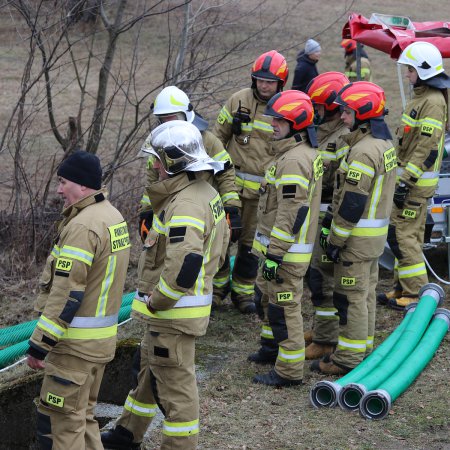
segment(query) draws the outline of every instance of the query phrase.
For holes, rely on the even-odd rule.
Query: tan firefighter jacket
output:
[[[317,149],[313,148],[306,139],[306,132],[301,132],[292,137],[273,142],[273,148],[275,155],[275,159],[266,171],[265,180],[261,187],[261,194],[258,206],[258,220],[253,247],[254,252],[260,256],[268,253],[282,258],[284,262],[293,263],[309,263],[313,248],[319,214],[322,177],[323,170],[321,157]]]
[[[342,161],[337,172],[336,183],[332,206],[333,216],[329,239],[331,243],[344,249],[345,254],[360,260],[368,260],[376,258],[382,254],[387,235],[389,220],[392,207],[392,201],[395,188],[396,168],[397,164],[395,150],[390,140],[377,139],[372,136],[369,125],[364,124],[364,128],[360,128],[342,137],[350,147],[348,154]]]
[[[249,199],[255,199],[259,197],[258,191],[266,169],[273,158],[271,151],[271,145],[273,130],[271,125],[272,119],[263,115],[266,107],[267,102],[257,99],[254,89],[246,88],[232,95],[221,109],[213,130],[214,134],[220,139],[232,158],[236,171],[236,183],[242,197]],[[232,128],[233,120],[240,106],[248,112],[251,122],[241,124],[241,135],[233,135]]]
[[[210,175],[209,181],[220,194],[224,206],[230,206],[241,207],[241,203],[235,182],[235,170],[230,155],[224,148],[222,142],[211,132],[206,130],[201,132],[204,146],[206,151],[210,157],[216,161],[225,163],[225,170],[215,175]],[[153,168],[153,158],[149,157],[147,164],[147,186],[141,201],[141,211],[149,209],[151,205],[147,189],[151,184],[158,181],[159,175]]]
[[[133,316],[148,320],[152,330],[165,331],[175,329],[187,334],[198,336],[204,334],[208,325],[212,300],[212,278],[224,262],[229,240],[229,232],[221,199],[216,190],[204,180],[210,176],[205,172],[181,174],[149,186],[149,194],[154,210],[153,224],[145,242],[138,269],[139,274],[138,293],[132,304]],[[157,311],[153,314],[147,309],[145,296],[151,296],[151,306]]]
[[[440,90],[426,86],[414,87],[414,97],[407,105],[402,116],[402,124],[397,133],[398,141],[397,154],[399,166],[397,173],[399,179],[410,187],[410,196],[429,198],[433,196],[438,184],[440,167],[442,162],[447,112],[445,99]]]
[[[348,128],[344,125],[340,118],[337,118],[319,125],[317,129],[317,137],[319,145],[319,149],[323,162],[323,167],[324,173],[322,179],[322,190],[321,203],[326,204],[331,204],[333,195],[333,191],[335,183],[335,173],[339,166],[341,159],[347,154],[349,147],[343,140],[341,136],[349,132]]]
[[[354,54],[349,55],[345,57],[345,69],[344,73],[351,82],[359,81],[357,79],[357,69],[356,58]],[[361,59],[361,81],[372,81],[371,64],[369,59],[362,56]]]
[[[81,200],[63,211],[64,218],[59,227],[58,236],[40,281],[41,292],[38,309],[43,310],[31,338],[29,354],[41,359],[50,351],[60,354],[70,354],[94,362],[106,362],[111,360],[115,354],[118,315],[122,300],[123,291],[130,253],[130,243],[127,225],[119,211],[106,200],[104,191],[98,191],[92,195]]]

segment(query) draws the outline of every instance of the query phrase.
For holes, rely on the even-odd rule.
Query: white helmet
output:
[[[172,175],[185,171],[198,171],[211,170],[215,173],[224,170],[224,163],[218,162],[209,157],[205,150],[200,132],[194,125],[188,122],[180,120],[173,120],[162,124],[155,128],[149,135],[143,145],[141,150],[158,158],[162,164],[166,173]]]
[[[187,95],[181,90],[175,86],[167,86],[157,96],[152,106],[153,108],[153,113],[158,116],[180,113],[184,113],[187,122],[193,122],[195,115],[192,104],[191,104]]]
[[[444,72],[442,56],[438,48],[429,42],[419,41],[411,44],[406,47],[401,54],[398,60],[398,63],[408,65],[414,67],[417,71],[418,75],[421,80],[426,80]]]

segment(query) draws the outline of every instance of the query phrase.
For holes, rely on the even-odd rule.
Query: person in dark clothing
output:
[[[299,52],[297,56],[297,63],[294,74],[294,79],[292,85],[292,89],[299,90],[306,93],[309,82],[319,74],[317,67],[317,63],[321,55],[321,47],[319,43],[313,39],[308,39],[304,49]]]

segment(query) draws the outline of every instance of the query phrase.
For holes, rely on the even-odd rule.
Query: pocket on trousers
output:
[[[52,362],[46,361],[45,374],[41,391],[40,402],[48,408],[64,414],[68,414],[77,410],[79,406],[81,388],[86,382],[89,373],[67,368],[56,365]]]
[[[174,367],[181,366],[182,362],[182,334],[175,334],[159,333],[158,337],[151,333],[149,345],[149,358],[150,364],[159,366],[170,367]]]

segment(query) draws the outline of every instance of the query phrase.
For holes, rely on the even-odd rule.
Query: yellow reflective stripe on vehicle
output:
[[[299,175],[293,174],[285,174],[287,175],[282,175],[280,178],[276,179],[275,185],[277,188],[281,185],[292,184],[300,185],[302,187],[306,189],[308,189],[309,185],[309,180],[306,179],[306,178]]]
[[[157,404],[148,404],[140,402],[135,399],[129,395],[128,396],[124,405],[124,409],[128,410],[128,411],[137,416],[144,417],[154,417],[158,410]]]
[[[52,256],[56,259],[58,258],[60,253],[60,249],[59,246],[55,245],[52,250],[51,253]]]
[[[215,161],[222,162],[231,161],[231,158],[228,152],[224,149],[223,150],[217,153],[212,157]]]
[[[167,229],[166,225],[162,222],[156,214],[154,214],[152,222],[152,228],[159,234],[163,235],[167,235]]]
[[[214,277],[213,280],[213,286],[219,288],[226,286],[229,282],[230,279],[228,275],[227,276],[218,278],[219,277]]]
[[[106,308],[110,289],[114,280],[114,276],[116,267],[117,257],[113,255],[109,256],[104,278],[103,277],[100,294],[98,300],[96,311],[96,316],[105,316],[106,312]]]
[[[413,265],[407,266],[399,266],[397,267],[398,273],[399,278],[403,279],[407,278],[411,278],[417,276],[426,275],[427,273],[426,267],[424,262],[421,262],[421,263]]]
[[[279,346],[279,349],[277,359],[283,362],[290,363],[294,363],[299,362],[305,360],[305,349],[293,350],[287,350]]]
[[[373,191],[371,197],[368,213],[368,218],[373,220],[376,216],[377,208],[382,195],[382,190],[384,179],[384,175],[381,175],[376,178],[374,185]]]
[[[348,168],[351,169],[357,170],[362,172],[368,176],[372,178],[373,178],[375,174],[375,170],[371,167],[363,163],[353,160],[355,161],[352,161]]]
[[[61,339],[89,340],[105,339],[113,337],[117,335],[117,324],[109,327],[99,328],[68,328],[66,332]]]
[[[274,339],[273,332],[272,328],[270,326],[266,325],[262,325],[261,330],[260,336],[266,339]]]
[[[143,195],[140,202],[141,204],[147,206],[151,205],[151,202],[149,196],[147,194],[143,194]]]
[[[413,177],[418,178],[420,178],[424,172],[417,166],[410,162],[406,165],[405,169],[413,175]]]
[[[177,291],[176,290],[169,287],[169,286],[164,279],[160,276],[158,287],[161,293],[170,298],[177,301],[183,296],[183,292]]]
[[[199,432],[199,420],[197,419],[192,421],[186,422],[170,422],[164,419],[163,426],[163,434],[169,436],[188,436],[200,433]]]
[[[337,313],[337,309],[332,307],[327,308],[325,307],[315,307],[315,316],[324,319],[338,320],[339,318],[336,313]]]
[[[201,220],[191,216],[173,216],[170,220],[168,224],[168,228],[175,227],[183,225],[184,226],[191,226],[195,228],[196,228],[202,232],[204,232],[205,226],[205,222]]]
[[[338,236],[345,238],[346,238],[351,235],[351,230],[349,229],[345,229],[340,227],[335,224],[334,220],[333,219],[331,226],[331,228],[332,232]]]
[[[65,333],[66,329],[49,319],[45,316],[41,315],[37,323],[37,327],[49,333],[53,336],[54,336],[58,339],[62,337]]]
[[[231,200],[239,200],[239,195],[234,191],[230,191],[232,192],[228,192],[221,195],[221,199],[223,204]]]
[[[287,253],[283,256],[282,260],[283,262],[296,263],[306,263],[310,262],[312,254],[312,253]]]
[[[75,247],[66,245],[64,245],[60,253],[59,257],[66,257],[77,260],[91,266],[94,258],[94,254],[80,248]]]
[[[295,238],[294,236],[290,234],[285,232],[277,227],[273,227],[271,232],[271,236],[285,242],[292,243],[294,242]]]
[[[232,286],[231,290],[237,294],[248,295],[253,295],[254,293],[254,284],[242,284],[238,283],[233,280],[232,282]]]
[[[367,344],[366,340],[353,340],[342,337],[344,336],[339,336],[338,341],[337,348],[341,350],[349,350],[355,352],[360,352],[362,353],[366,351],[366,344]]]
[[[273,128],[271,124],[258,120],[254,120],[253,125],[255,129],[261,130],[269,133],[273,133]]]

